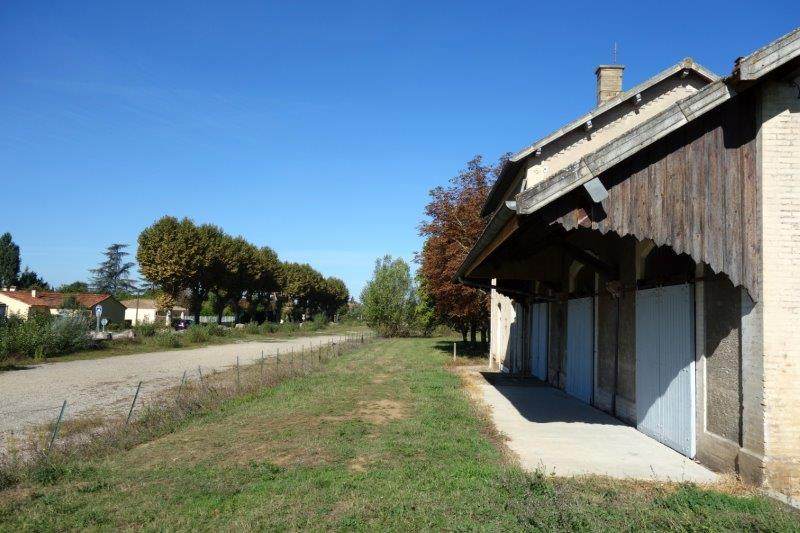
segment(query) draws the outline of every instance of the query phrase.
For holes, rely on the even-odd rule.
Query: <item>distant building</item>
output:
[[[187,310],[183,307],[179,306],[174,306],[170,309],[161,308],[154,299],[128,299],[121,302],[125,308],[124,317],[126,324],[135,325],[146,323],[160,323],[169,325],[172,319],[185,318]]]
[[[18,290],[11,288],[0,291],[0,316],[8,316],[15,315],[26,319],[36,312],[57,315],[65,312],[67,308],[72,309],[75,304],[88,315],[92,314],[96,305],[102,305],[103,309],[102,317],[107,318],[110,323],[122,324],[124,321],[125,307],[110,294],[78,293],[64,293],[35,290]],[[73,303],[69,303],[71,299],[75,299]]]

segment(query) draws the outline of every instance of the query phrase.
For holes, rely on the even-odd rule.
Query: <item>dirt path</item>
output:
[[[22,370],[0,373],[0,449],[4,449],[9,440],[35,425],[50,422],[56,418],[63,401],[67,401],[67,418],[98,413],[111,413],[122,414],[130,403],[138,382],[143,381],[140,396],[144,401],[163,390],[178,384],[184,371],[194,380],[200,366],[204,374],[235,365],[237,356],[242,365],[257,361],[263,354],[267,356],[324,344],[342,339],[342,335],[316,335],[311,336],[261,342],[241,342],[194,349],[153,352],[89,360],[82,360],[35,365]]]

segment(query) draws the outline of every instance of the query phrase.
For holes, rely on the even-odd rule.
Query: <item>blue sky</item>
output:
[[[619,43],[619,62],[625,64],[626,88],[689,55],[719,74],[729,74],[733,60],[800,25],[795,2],[585,2],[246,2],[85,2],[6,1],[0,7],[0,178],[2,199],[0,232],[10,231],[21,248],[23,262],[55,284],[83,279],[110,242],[134,243],[140,231],[164,213],[217,224],[230,233],[276,249],[282,259],[309,262],[325,274],[342,277],[356,296],[369,276],[376,257],[387,252],[410,260],[421,245],[417,230],[429,189],[448,180],[476,153],[493,160],[504,152],[517,150],[593,106],[595,65],[609,62],[613,43]]]

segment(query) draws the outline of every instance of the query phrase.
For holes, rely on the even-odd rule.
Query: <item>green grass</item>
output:
[[[651,529],[800,531],[798,516],[777,503],[746,491],[735,494],[692,486],[619,481],[602,478],[558,479],[522,472],[510,459],[487,422],[469,401],[457,376],[444,368],[452,357],[439,348],[442,338],[377,341],[356,352],[328,362],[319,373],[287,381],[252,398],[227,402],[221,411],[189,421],[176,432],[126,452],[43,471],[38,478],[0,493],[0,530],[128,529],[169,530],[269,529],[402,530],[632,530]]]
[[[117,356],[168,350],[177,350],[198,348],[206,346],[242,342],[260,342],[293,338],[305,336],[343,334],[347,332],[365,332],[369,329],[360,324],[330,324],[327,328],[320,330],[313,330],[309,328],[301,328],[295,331],[280,331],[273,333],[254,334],[241,330],[232,330],[228,336],[221,337],[209,336],[200,342],[193,342],[185,335],[174,335],[180,339],[176,342],[169,342],[162,336],[140,338],[133,341],[122,340],[112,341],[104,341],[100,347],[62,355],[40,358],[15,358],[7,360],[0,360],[0,372],[23,369],[29,365],[58,362],[104,358]]]

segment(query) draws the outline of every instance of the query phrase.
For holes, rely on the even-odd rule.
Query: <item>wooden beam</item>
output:
[[[465,271],[464,277],[468,277],[475,268],[479,265],[509,237],[513,233],[519,228],[519,218],[514,215],[506,224],[472,262]]]
[[[800,56],[800,27],[737,62],[737,68],[739,79],[743,81],[755,80],[793,59]]]
[[[602,173],[680,128],[730,99],[737,92],[720,80],[710,84],[693,95],[674,104],[662,112],[572,164],[540,184],[517,195],[518,214],[524,215],[532,214],[551,202],[597,177]]]
[[[609,264],[579,247],[571,243],[565,241],[557,242],[557,246],[561,247],[566,253],[581,263],[610,280],[615,280],[619,278],[619,274],[617,266]]]

